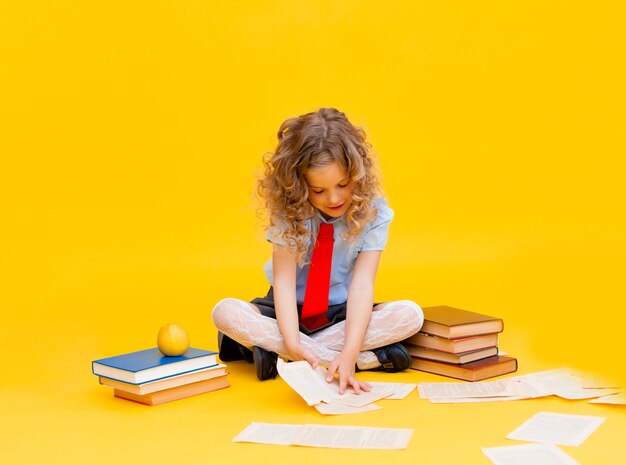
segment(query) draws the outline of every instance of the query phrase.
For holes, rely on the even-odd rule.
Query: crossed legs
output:
[[[242,300],[231,298],[226,298],[217,303],[212,312],[212,318],[218,330],[245,347],[259,346],[268,351],[277,353],[281,358],[290,359],[277,323],[273,318],[262,316],[256,306]],[[401,341],[418,332],[423,322],[423,312],[417,304],[409,300],[400,300],[377,305],[374,309],[364,339],[362,349],[357,360],[357,367],[364,370],[380,367],[380,362],[371,350]],[[309,336],[304,334],[300,335],[300,343],[317,357],[321,365],[327,366],[342,350],[345,339],[345,320]]]

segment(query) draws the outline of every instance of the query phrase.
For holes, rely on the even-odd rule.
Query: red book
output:
[[[425,359],[422,358],[412,357],[411,368],[413,369],[469,381],[477,381],[517,371],[517,359],[510,357],[497,355],[495,356],[472,362],[459,365]]]

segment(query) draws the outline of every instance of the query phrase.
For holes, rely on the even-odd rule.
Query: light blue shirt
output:
[[[343,239],[347,229],[344,216],[327,220],[318,212],[317,216],[305,222],[305,227],[312,231],[313,237],[317,237],[320,222],[332,223],[334,227],[334,240],[329,297],[329,305],[341,304],[347,302],[348,290],[351,282],[356,261],[359,252],[384,250],[388,236],[388,230],[394,214],[383,198],[377,198],[372,202],[379,212],[376,219],[366,227],[360,236],[351,241]],[[297,301],[299,305],[303,303],[310,264],[306,263],[303,267],[298,266],[296,272],[296,289]],[[286,245],[282,238],[282,233],[284,226],[273,226],[267,229],[266,237],[269,242],[281,245]],[[273,277],[272,260],[270,259],[264,266],[265,273],[270,284],[273,285]],[[308,242],[309,250],[304,260],[309,262],[312,252],[312,242]]]

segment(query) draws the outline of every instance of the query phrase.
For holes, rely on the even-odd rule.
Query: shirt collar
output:
[[[317,218],[319,219],[321,223],[334,224],[338,222],[343,220],[344,216],[345,215],[343,215],[339,217],[335,217],[327,220],[320,211],[316,209]]]

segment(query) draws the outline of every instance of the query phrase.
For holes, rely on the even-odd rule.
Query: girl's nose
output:
[[[329,194],[329,203],[333,205],[337,204],[341,199],[341,197],[338,191],[334,190],[332,190]]]

